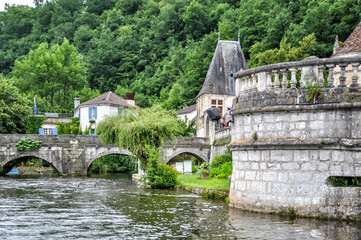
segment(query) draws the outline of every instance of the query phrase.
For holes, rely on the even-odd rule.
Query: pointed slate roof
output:
[[[206,76],[203,86],[201,90],[197,96],[197,98],[204,94],[234,95],[235,95],[234,83],[233,74],[234,74],[242,69],[244,70],[249,69],[243,53],[240,43],[237,41],[229,41],[219,40],[218,43]]]
[[[80,107],[94,105],[104,105],[121,106],[134,108],[138,108],[140,107],[136,105],[132,105],[126,102],[126,100],[120,97],[112,92],[107,92],[107,93],[85,102],[77,106],[75,110],[74,108],[74,111],[78,109]]]
[[[351,33],[344,43],[344,45],[341,50],[340,50],[335,54],[331,55],[334,56],[336,56],[347,53],[356,52],[361,52],[361,21],[352,33]]]

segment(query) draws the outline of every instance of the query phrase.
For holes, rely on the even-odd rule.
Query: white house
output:
[[[135,104],[134,97],[134,93],[127,93],[127,99],[124,99],[115,94],[111,92],[108,92],[100,96],[80,104],[80,98],[75,96],[74,103],[74,117],[79,117],[80,127],[83,132],[88,129],[90,135],[96,134],[96,130],[99,122],[103,120],[107,116],[116,115],[124,111],[128,108],[140,108]]]
[[[185,122],[188,126],[189,122],[190,121],[191,121],[197,117],[196,104],[189,106],[185,105],[182,109],[177,111],[178,118]]]

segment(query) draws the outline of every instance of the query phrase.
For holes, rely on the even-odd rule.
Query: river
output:
[[[321,221],[313,219],[298,219],[292,220],[274,215],[253,213],[245,211],[230,209],[224,202],[205,199],[197,195],[181,190],[156,190],[139,188],[131,179],[129,175],[111,175],[105,178],[70,178],[64,177],[44,178],[26,178],[0,177],[0,239],[343,239],[361,239],[361,224],[332,221]]]

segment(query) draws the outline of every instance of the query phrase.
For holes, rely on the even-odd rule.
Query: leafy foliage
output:
[[[82,134],[79,123],[79,118],[77,118],[73,117],[71,122],[63,123],[58,122],[56,123],[58,127],[57,127],[59,136],[60,135],[73,135]]]
[[[33,139],[29,138],[21,138],[15,145],[16,148],[20,151],[22,151],[28,149],[34,149],[38,148],[42,145],[42,141],[37,141]]]
[[[312,102],[315,103],[319,100],[323,98],[322,86],[321,86],[316,82],[315,82],[312,84],[308,82],[306,82],[306,99],[308,102]]]
[[[360,179],[357,177],[341,177],[331,176],[330,179],[333,185],[333,186],[338,187],[347,187],[356,186],[360,186]]]
[[[232,174],[232,162],[226,162],[218,167],[212,168],[210,173],[210,177],[213,178],[213,177],[218,178],[228,178],[228,176]]]
[[[156,103],[167,109],[179,109],[184,104],[195,104],[195,98],[202,86],[217,43],[217,33],[220,29],[222,40],[236,40],[238,30],[244,54],[249,61],[249,66],[257,66],[284,61],[298,60],[313,54],[319,57],[328,57],[332,52],[333,43],[336,34],[343,42],[361,20],[361,5],[359,0],[280,1],[272,0],[245,0],[241,1],[227,0],[203,1],[187,0],[165,1],[141,0],[94,0],[80,1],[60,0],[58,1],[36,1],[36,7],[8,6],[0,16],[0,72],[8,77],[15,77],[16,84],[32,99],[35,92],[39,98],[39,109],[52,112],[63,111],[71,112],[73,95],[84,87],[100,92],[113,91],[120,87],[136,93],[136,103],[142,107],[148,107]],[[61,47],[68,44],[67,51],[54,53],[50,50],[57,46]],[[25,63],[33,56],[33,65]],[[73,56],[79,61],[75,65]],[[67,71],[75,66],[75,71]],[[37,83],[32,85],[29,79]],[[22,63],[22,67],[14,62]],[[79,79],[78,72],[83,78]]]
[[[133,162],[131,158],[131,157],[123,155],[109,155],[102,157],[93,162],[88,171],[89,174],[97,174],[116,173],[120,173],[129,172],[133,170]]]
[[[179,132],[175,135],[185,137],[190,137],[195,136],[196,132],[195,125],[195,120],[191,120],[187,125],[184,121],[181,120],[178,120],[179,124]]]
[[[164,188],[173,188],[176,184],[178,173],[173,167],[168,165],[164,163],[159,163],[158,158],[159,160],[159,154],[160,156],[159,150],[153,149],[151,147],[147,146],[146,151],[148,152],[149,160],[149,169],[148,169],[146,178],[148,181],[149,185],[153,188],[161,189]]]
[[[165,141],[174,139],[176,134],[179,130],[179,126],[177,117],[157,105],[150,108],[138,109],[128,109],[127,114],[121,114],[109,117],[99,123],[97,131],[100,135],[101,141],[106,144],[117,144],[120,148],[124,148],[128,149],[141,161],[143,168],[147,166],[148,158],[148,154],[146,150],[146,146],[149,146],[157,150]]]
[[[211,164],[212,170],[213,168],[217,168],[219,167],[225,163],[230,162],[232,162],[232,153],[229,149],[227,152],[221,155],[215,156],[212,161]]]
[[[26,118],[29,113],[31,109],[26,105],[30,105],[30,101],[26,98],[21,95],[18,88],[16,87],[1,75],[0,76],[0,133],[4,134],[25,133],[25,126]]]
[[[45,116],[43,116],[29,115],[27,119],[26,126],[26,134],[38,134],[39,130],[39,129],[42,125],[45,119]]]
[[[73,90],[80,90],[85,84],[85,64],[74,46],[70,44],[68,40],[65,38],[62,45],[55,44],[49,48],[47,43],[41,43],[36,50],[32,51],[22,60],[16,62],[12,74],[14,77],[15,84],[19,87],[22,92],[38,95],[43,98],[47,99],[52,108],[56,108],[71,109],[73,102]]]
[[[210,172],[210,164],[209,164],[205,162],[203,162],[197,169],[197,174],[203,174],[201,173],[209,174]]]

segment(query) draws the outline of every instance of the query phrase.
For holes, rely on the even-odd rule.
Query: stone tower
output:
[[[210,137],[211,132],[209,131],[210,127],[210,123],[205,111],[213,107],[219,108],[221,117],[223,117],[227,111],[227,109],[232,107],[233,100],[235,97],[235,81],[233,74],[239,71],[248,69],[248,67],[239,41],[229,41],[219,40],[209,68],[202,88],[196,98],[197,108],[197,118],[196,122],[197,134],[198,137]]]

